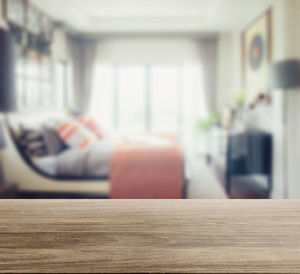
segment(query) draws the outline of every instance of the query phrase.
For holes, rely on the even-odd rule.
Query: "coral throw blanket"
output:
[[[160,136],[138,135],[140,136],[130,137],[124,140],[116,149],[112,156],[110,172],[111,194],[111,199],[179,199],[183,198],[183,159],[177,138],[169,136]]]

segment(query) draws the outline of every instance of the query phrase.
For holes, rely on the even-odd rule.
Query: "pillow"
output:
[[[40,129],[27,128],[21,125],[21,129],[19,139],[19,144],[21,148],[26,155],[30,157],[39,157],[46,156],[48,153],[43,134],[42,133]]]
[[[49,155],[56,155],[63,151],[66,147],[66,146],[58,136],[53,128],[47,125],[43,125],[43,126],[42,130],[45,141],[45,142]]]
[[[79,122],[85,127],[91,131],[100,139],[104,138],[103,137],[103,134],[100,129],[98,124],[95,120],[95,119],[89,116],[85,115],[78,119]]]
[[[56,128],[56,132],[63,142],[65,144],[73,148],[76,148],[83,149],[94,143],[97,138],[95,134],[85,127],[82,124],[75,120],[69,120],[65,121],[59,122],[57,127]]]

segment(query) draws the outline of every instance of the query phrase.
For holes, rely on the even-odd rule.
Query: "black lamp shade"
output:
[[[269,87],[272,89],[286,89],[298,87],[300,86],[300,64],[298,60],[286,60],[288,61],[277,62],[271,65],[270,68],[269,83]]]
[[[7,112],[14,111],[16,107],[15,84],[15,76],[14,55],[14,47],[11,35],[10,36],[9,32],[3,29],[0,29],[0,112]]]

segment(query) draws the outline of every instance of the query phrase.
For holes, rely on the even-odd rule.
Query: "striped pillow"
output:
[[[27,156],[32,157],[42,157],[47,155],[48,153],[43,134],[40,129],[33,129],[22,127],[21,128],[19,139],[19,144],[21,148]]]
[[[57,127],[56,130],[57,135],[58,135],[65,144],[71,147],[76,148],[83,149],[95,142],[96,138],[97,138],[95,134],[86,128],[79,122],[75,120],[67,120],[69,121],[60,122]]]
[[[82,124],[88,129],[94,133],[99,139],[102,139],[104,136],[100,129],[99,125],[98,124],[95,119],[89,116],[86,115],[79,118],[78,121]]]

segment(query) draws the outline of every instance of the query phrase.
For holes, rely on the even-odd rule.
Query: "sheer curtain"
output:
[[[94,86],[91,101],[91,106],[90,110],[94,116],[98,117],[99,121],[107,128],[121,132],[142,132],[177,133],[195,130],[196,119],[207,116],[207,110],[206,95],[204,92],[203,69],[199,63],[191,64],[124,64],[98,63],[95,70]]]
[[[216,91],[217,81],[216,77],[217,73],[217,41],[214,39],[209,39],[200,42],[199,45],[201,57],[201,61],[203,69],[202,73],[203,75],[203,84],[206,100],[207,112],[216,111]]]
[[[76,113],[86,113],[89,109],[93,86],[95,71],[95,63],[97,48],[97,41],[81,39],[76,39],[71,37],[69,40],[69,49],[71,54],[72,62],[72,85],[73,91],[72,98],[70,104],[72,110]]]
[[[209,111],[215,110],[216,53],[217,46],[216,41],[203,42],[195,39],[179,38],[128,38],[124,39],[112,38],[107,40],[103,40],[99,45],[90,110],[106,128],[116,131],[150,131],[171,132],[194,135],[196,128],[196,122],[199,117],[205,117]]]

